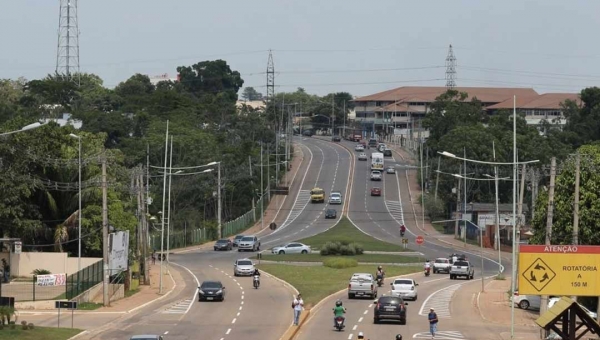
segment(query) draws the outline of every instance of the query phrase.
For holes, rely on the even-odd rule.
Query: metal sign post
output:
[[[55,308],[58,309],[58,328],[60,328],[60,315],[61,309],[65,308],[66,309],[70,309],[72,312],[71,328],[75,327],[74,326],[74,310],[77,309],[77,302],[75,301],[55,301]]]

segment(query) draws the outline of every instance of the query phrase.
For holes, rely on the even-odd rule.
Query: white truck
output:
[[[366,273],[354,273],[350,279],[348,287],[348,299],[352,299],[356,297],[361,297],[368,296],[374,299],[377,297],[377,285],[374,278],[372,274]]]
[[[433,264],[433,272],[434,274],[443,272],[445,273],[449,273],[451,268],[451,264],[449,259],[445,258],[436,258]]]
[[[449,272],[451,280],[455,279],[459,277],[464,277],[468,280],[469,280],[473,279],[474,275],[474,269],[470,263],[471,262],[458,260],[458,261],[454,262],[451,267]]]
[[[371,162],[371,170],[375,170],[382,171],[384,170],[384,154],[379,152],[375,152],[371,154],[372,161]]]

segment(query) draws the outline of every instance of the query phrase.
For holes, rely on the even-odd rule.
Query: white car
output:
[[[359,146],[358,144],[355,148],[355,151],[364,151],[364,146],[363,146],[359,144]]]
[[[370,177],[371,180],[374,181],[381,181],[382,179],[382,175],[380,171],[372,171]]]
[[[395,279],[390,285],[392,286],[391,295],[395,297],[400,297],[404,299],[408,299],[416,301],[418,297],[418,293],[417,288],[418,284],[412,279],[401,278],[403,279]]]
[[[275,247],[272,249],[272,253],[275,254],[307,254],[311,252],[311,247],[307,245],[300,243],[296,242],[292,242],[285,245]]]
[[[253,275],[255,269],[254,264],[250,259],[244,258],[246,259],[239,259],[234,262],[234,276],[239,276],[246,275],[250,276]]]
[[[329,204],[342,204],[342,197],[340,192],[331,192],[330,196],[329,197]]]
[[[597,320],[598,316],[596,312],[593,312],[589,310],[584,306],[580,304],[579,305],[589,316],[595,320]],[[548,304],[548,309],[552,307],[555,303],[559,301],[561,299],[558,297],[553,297],[549,299]]]
[[[359,153],[358,160],[361,161],[366,161],[368,158],[366,154],[365,153],[361,153],[360,155]]]
[[[393,166],[389,166],[388,168],[387,166],[386,173],[389,174],[395,174],[396,172],[395,168]]]
[[[530,309],[528,308],[536,309],[540,310],[541,300],[540,296],[536,295],[519,295],[517,291],[510,299],[515,305],[522,309]]]
[[[436,258],[433,264],[433,273],[439,273],[443,272],[445,273],[449,273],[452,265],[451,264],[449,259],[445,258]]]

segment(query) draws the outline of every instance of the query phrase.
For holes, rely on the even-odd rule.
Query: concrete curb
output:
[[[481,292],[478,292],[476,297],[475,306],[476,309],[480,317],[487,322],[492,323],[497,325],[508,326],[510,326],[503,323],[500,323],[490,319],[486,318],[483,314],[480,307],[480,300]],[[514,325],[530,327],[535,327],[537,328],[539,326],[529,324],[517,323]],[[490,280],[489,282],[485,284],[486,287],[494,281]]]
[[[322,262],[317,261],[313,262],[289,261],[277,261],[261,260],[261,264],[282,264],[286,265],[309,266],[323,266]],[[378,262],[356,262],[360,265],[379,265],[404,266],[421,266],[424,262],[404,263],[400,263]]]

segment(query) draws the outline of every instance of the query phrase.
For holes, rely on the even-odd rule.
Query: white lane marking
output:
[[[243,307],[241,305],[239,308],[240,312],[241,311]]]
[[[234,278],[233,281],[236,282],[237,282],[237,279]]]
[[[446,340],[466,339],[462,334],[461,332],[457,331],[438,331],[435,335],[435,339]],[[415,339],[431,339],[431,334],[428,332],[420,332],[415,334],[414,334],[412,338]]]
[[[447,318],[451,318],[450,307],[450,303],[454,294],[461,286],[470,281],[453,285],[446,287],[436,291],[427,297],[423,303],[418,314],[423,316],[428,314],[430,308],[434,308],[436,313],[438,317]]]
[[[192,304],[193,304],[194,299],[185,299],[187,300],[183,300],[179,301],[175,304],[160,313],[164,314],[186,314],[189,310],[190,309]]]
[[[358,325],[354,325],[352,329],[354,332],[356,330]]]
[[[239,311],[236,316],[240,316],[241,313]]]
[[[209,267],[213,268],[212,264],[211,266],[210,264]]]
[[[358,321],[359,323],[363,321],[363,317],[360,317]]]
[[[165,330],[164,335],[166,335],[170,332],[168,331],[166,331]]]
[[[235,317],[232,321],[232,324],[236,324],[235,323],[237,319]]]
[[[373,306],[373,304],[369,304],[368,308],[372,308]]]
[[[369,311],[367,310],[365,310],[363,314],[365,315],[368,314]]]
[[[353,334],[349,334],[348,339],[349,340],[351,340],[353,338]]]
[[[244,299],[244,295],[242,295],[241,298]],[[243,300],[242,303],[243,305]]]
[[[226,331],[226,335],[230,334],[231,330],[231,328],[230,328]]]
[[[244,301],[241,301],[241,305],[245,304],[244,303]],[[242,298],[243,300],[243,295]],[[240,308],[241,308],[241,307],[240,306]]]
[[[198,288],[200,285],[200,283],[198,277],[188,268],[182,265],[178,264],[174,262],[171,262],[172,264],[180,267],[184,269],[191,275],[192,275],[196,282]],[[192,301],[194,301],[195,300],[197,296],[196,294],[196,290],[194,290],[191,300]],[[191,308],[193,304],[194,303],[190,303],[184,314],[187,314]]]

